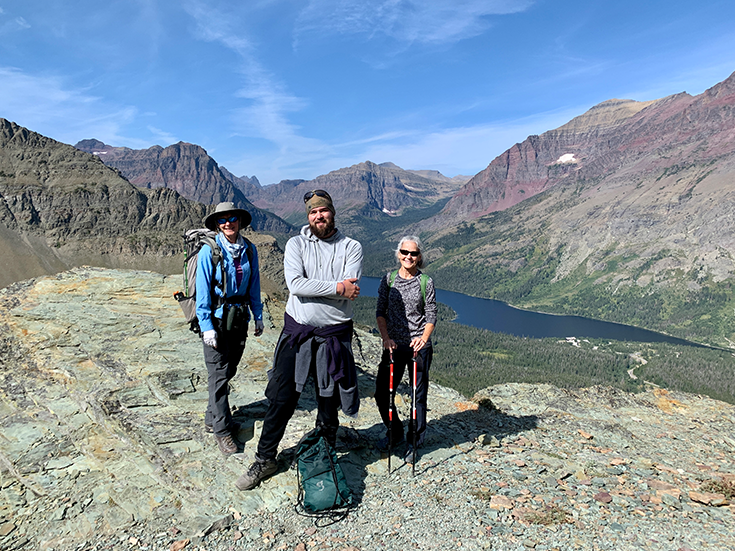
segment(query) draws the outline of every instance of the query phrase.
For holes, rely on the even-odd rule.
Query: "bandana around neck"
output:
[[[233,259],[239,259],[245,247],[245,243],[243,237],[239,235],[236,243],[232,243],[220,234],[221,239],[219,239],[221,245],[226,249]]]

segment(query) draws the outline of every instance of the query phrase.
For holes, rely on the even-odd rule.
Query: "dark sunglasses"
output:
[[[227,222],[233,223],[239,220],[239,216],[237,215],[230,215],[232,216],[219,218],[216,220],[218,225],[222,225],[226,223]]]
[[[413,257],[417,257],[422,253],[419,251],[412,251],[401,249],[399,251],[401,255],[407,256],[409,255]]]
[[[304,203],[305,203],[315,196],[315,195],[320,197],[327,198],[331,202],[332,200],[330,196],[326,191],[322,190],[314,190],[307,192],[304,196]]]

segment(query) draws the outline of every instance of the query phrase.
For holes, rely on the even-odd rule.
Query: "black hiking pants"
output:
[[[265,392],[266,398],[270,401],[265,417],[256,455],[257,460],[276,459],[278,446],[285,433],[286,427],[297,407],[301,393],[296,390],[295,371],[297,347],[291,348],[287,339],[281,339],[275,356],[274,363]],[[317,415],[316,426],[322,428],[327,439],[331,445],[335,446],[339,421],[338,414],[341,403],[338,390],[330,397],[320,397],[315,370],[316,355],[314,355],[310,368],[311,378],[314,382],[317,405]]]
[[[417,411],[417,428],[416,437],[417,447],[423,445],[427,423],[427,402],[429,383],[429,370],[433,356],[433,349],[431,345],[427,345],[417,353],[416,407]],[[375,400],[385,427],[391,425],[389,417],[390,401],[389,383],[390,373],[390,354],[388,350],[384,350],[378,369],[376,380]],[[400,345],[393,351],[394,367],[393,392],[394,396],[406,370],[408,371],[409,384],[413,386],[413,349],[407,345]],[[397,408],[393,407],[392,442],[399,442],[403,439],[404,431],[403,424],[399,417]],[[409,444],[413,444],[413,435],[412,424],[409,417],[407,440]]]

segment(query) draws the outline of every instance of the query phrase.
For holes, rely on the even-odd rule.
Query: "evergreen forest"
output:
[[[435,348],[432,367],[431,380],[441,385],[455,389],[468,397],[487,387],[508,382],[550,384],[562,388],[580,388],[598,385],[612,386],[630,392],[640,392],[647,383],[668,389],[704,395],[735,404],[735,375],[733,353],[724,350],[664,343],[645,343],[612,341],[600,339],[543,339],[523,338],[462,325],[452,322],[454,314],[450,307],[439,304],[439,321],[432,340]],[[359,297],[355,303],[355,322],[376,331],[374,297]]]

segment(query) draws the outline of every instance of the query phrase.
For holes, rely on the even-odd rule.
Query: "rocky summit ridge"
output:
[[[354,341],[363,407],[357,419],[343,418],[336,448],[357,503],[345,520],[325,527],[295,513],[296,477],[283,453],[277,474],[250,492],[238,492],[233,483],[252,458],[266,405],[263,391],[284,308],[281,302],[265,295],[266,331],[261,338],[249,338],[245,357],[230,389],[234,415],[241,424],[241,452],[225,459],[202,423],[208,393],[200,340],[188,331],[171,296],[180,278],[148,272],[84,267],[11,285],[0,292],[0,546],[4,549],[263,549],[286,550],[448,549],[549,550],[586,549],[735,550],[735,406],[703,397],[650,388],[636,395],[601,387],[566,391],[547,385],[506,384],[488,388],[469,400],[452,390],[432,384],[429,395],[429,428],[414,477],[396,454],[389,475],[386,456],[372,446],[383,433],[372,396],[380,343],[370,331],[357,327]],[[281,447],[289,448],[314,424],[315,398],[306,390]],[[405,415],[408,405],[408,389],[401,385],[396,403]]]
[[[644,181],[653,174],[655,178],[673,167],[708,166],[715,171],[726,161],[729,169],[735,149],[733,142],[733,106],[735,102],[735,72],[729,78],[696,96],[682,93],[647,102],[617,99],[605,101],[560,127],[528,138],[510,148],[491,162],[486,169],[477,174],[455,195],[442,211],[440,218],[467,220],[508,208],[546,190],[559,186],[611,185],[614,180]]]
[[[253,218],[252,227],[262,231],[289,233],[293,228],[273,214],[256,208],[245,196],[242,189],[258,189],[257,180],[238,179],[218,165],[201,146],[185,142],[179,142],[166,147],[154,146],[147,149],[137,150],[124,147],[113,147],[95,139],[88,139],[79,142],[73,147],[99,157],[105,165],[115,169],[134,185],[146,189],[166,188],[174,190],[187,199],[207,205],[212,205],[225,201],[233,202],[250,212]]]
[[[260,208],[268,209],[286,219],[303,218],[303,197],[305,192],[316,189],[323,189],[329,192],[340,211],[340,216],[353,216],[356,210],[360,216],[371,218],[383,213],[393,216],[400,214],[409,208],[424,208],[449,197],[460,188],[464,181],[449,178],[436,171],[411,171],[405,170],[392,163],[377,164],[368,161],[329,172],[312,180],[299,180],[287,181],[253,190],[248,197]]]

